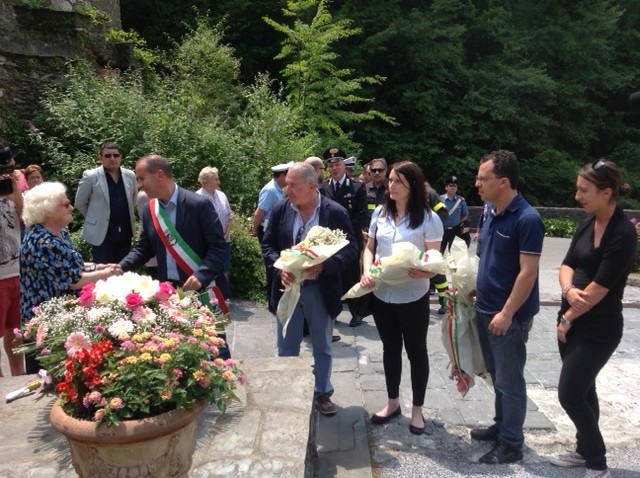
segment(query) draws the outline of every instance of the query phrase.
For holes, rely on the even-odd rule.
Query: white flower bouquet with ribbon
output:
[[[437,274],[446,273],[446,263],[441,253],[436,250],[432,250],[422,251],[412,243],[408,242],[399,242],[392,245],[392,254],[375,262],[370,266],[369,271],[375,280],[375,285],[371,288],[362,287],[359,283],[355,284],[347,293],[343,295],[342,299],[347,299],[361,297],[375,290],[383,283],[393,285],[401,284],[411,279],[407,272],[413,268]]]
[[[289,321],[292,317],[300,297],[300,290],[303,280],[312,278],[305,275],[305,270],[322,263],[335,254],[349,243],[343,231],[335,230],[320,226],[314,226],[309,231],[305,239],[291,248],[282,251],[279,258],[274,264],[275,268],[292,273],[296,277],[291,285],[286,288],[278,304],[276,315],[283,326],[283,336],[286,336],[286,332]]]
[[[472,293],[475,289],[478,265],[478,258],[470,253],[464,241],[456,237],[453,242],[450,253],[446,258],[450,279],[450,289],[447,295],[447,317],[441,322],[442,342],[450,359],[450,378],[456,382],[457,389],[463,397],[474,384],[474,376],[483,376],[487,374],[476,327],[474,305]]]

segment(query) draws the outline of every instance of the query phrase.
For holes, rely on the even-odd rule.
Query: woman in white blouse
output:
[[[227,196],[223,192],[219,190],[220,182],[218,168],[207,166],[200,171],[198,178],[201,188],[195,192],[209,198],[213,205],[220,220],[226,242],[223,266],[223,271],[228,283],[230,266],[230,227],[233,214]]]
[[[373,314],[378,332],[383,344],[383,361],[388,399],[386,405],[371,417],[373,424],[382,424],[401,414],[399,391],[402,368],[402,348],[404,343],[410,363],[413,398],[413,404],[409,429],[412,434],[424,434],[424,419],[422,413],[429,372],[429,366],[426,342],[429,319],[429,303],[428,299],[429,279],[433,274],[409,268],[407,282],[395,286],[383,284],[373,292]],[[409,241],[422,250],[434,249],[439,250],[443,232],[442,222],[436,214],[431,213],[427,205],[422,171],[414,162],[404,161],[392,166],[389,176],[388,192],[384,203],[374,211],[369,228],[369,237],[363,256],[363,273],[360,284],[364,287],[372,287],[375,281],[367,271],[374,260],[391,255],[393,243]]]

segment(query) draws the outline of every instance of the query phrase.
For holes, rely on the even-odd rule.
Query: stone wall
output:
[[[578,208],[552,207],[539,207],[537,208],[543,219],[548,219],[552,218],[557,219],[571,219],[578,222],[585,218],[586,215],[582,209]],[[473,228],[478,224],[478,221],[483,208],[480,206],[470,206],[470,223]],[[635,218],[640,219],[640,210],[625,210],[625,212],[629,218]]]
[[[84,58],[99,67],[112,64],[115,56],[112,46],[105,42],[105,32],[110,28],[119,28],[121,24],[119,0],[43,0],[39,2],[20,0],[1,0],[0,5],[0,112],[11,111],[23,119],[31,119],[36,110],[37,102],[44,87],[61,82],[66,60]],[[95,7],[108,15],[110,21],[96,24],[91,15],[82,10],[83,6]]]

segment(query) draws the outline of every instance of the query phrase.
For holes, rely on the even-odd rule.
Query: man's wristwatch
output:
[[[566,325],[569,329],[572,325],[571,321],[570,321],[562,314],[560,318],[560,323]]]
[[[96,264],[94,263],[85,263],[84,268],[84,272],[92,272],[96,270]]]

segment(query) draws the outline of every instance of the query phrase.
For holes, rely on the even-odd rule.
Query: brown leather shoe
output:
[[[337,411],[335,406],[330,399],[329,395],[318,395],[315,400],[315,406],[319,413],[326,416],[330,416],[335,415]]]

